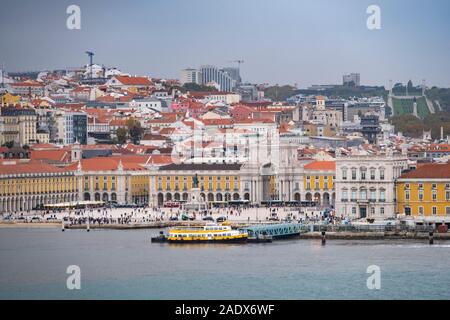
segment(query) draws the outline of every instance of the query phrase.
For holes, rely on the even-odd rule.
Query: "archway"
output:
[[[107,193],[103,193],[102,200],[104,202],[108,202],[109,198],[108,194]]]
[[[213,202],[214,200],[214,194],[213,193],[209,193],[208,196],[208,200],[209,202]]]
[[[175,193],[174,196],[174,200],[176,201],[180,201],[181,197],[180,199],[180,194],[179,193]]]
[[[227,193],[225,195],[225,201],[230,201],[231,199],[231,194]]]
[[[240,199],[240,195],[238,193],[234,193],[233,196],[233,200],[238,201]]]
[[[111,196],[111,201],[116,202],[117,202],[117,194],[116,193],[112,193]]]
[[[90,201],[91,200],[90,193],[84,193],[84,200],[86,201]]]
[[[188,201],[188,193],[183,193],[182,197],[183,201]]]
[[[223,197],[221,193],[217,193],[216,197],[216,201],[223,201]]]
[[[329,206],[330,204],[330,197],[329,193],[325,192],[323,195],[323,205],[325,206]]]
[[[314,194],[314,198],[313,200],[316,204],[317,206],[321,204],[321,197],[320,192],[319,194],[318,192]]]
[[[294,199],[296,202],[300,202],[301,200],[301,198],[300,193],[295,193],[294,198]]]
[[[306,201],[311,202],[312,200],[312,194],[308,192],[309,193],[306,193],[305,197]]]
[[[95,201],[100,201],[100,196],[101,198],[100,194],[101,193],[95,193]]]
[[[164,195],[162,193],[158,193],[157,199],[158,205],[158,206],[162,206],[164,202]]]
[[[244,200],[245,200],[249,201],[250,199],[250,194],[249,193],[245,193],[244,196]]]
[[[166,201],[171,201],[172,199],[172,194],[171,193],[167,193],[166,196]]]

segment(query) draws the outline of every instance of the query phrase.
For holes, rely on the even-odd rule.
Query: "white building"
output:
[[[181,70],[181,74],[180,81],[181,85],[183,85],[187,83],[194,83],[200,85],[202,82],[201,73],[200,71],[196,69],[188,68],[189,69],[185,69]]]
[[[395,213],[395,180],[401,175],[402,171],[408,168],[407,156],[399,153],[394,153],[389,149],[385,154],[369,154],[359,155],[351,154],[347,156],[341,156],[337,151],[336,168],[336,181],[335,185],[336,193],[336,215],[353,218],[383,218],[394,217]]]

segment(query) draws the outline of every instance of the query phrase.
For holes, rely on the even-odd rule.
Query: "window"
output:
[[[375,189],[371,189],[370,192],[370,200],[375,201],[376,199],[376,191]]]
[[[371,207],[370,210],[370,214],[373,215],[375,214],[375,207]]]
[[[385,176],[385,170],[384,169],[380,169],[380,180],[384,180]]]
[[[357,172],[356,168],[352,168],[352,180],[356,180],[356,172]]]
[[[342,169],[342,178],[343,180],[347,180],[347,169]]]
[[[375,180],[375,169],[370,169],[370,178],[371,180]]]
[[[432,213],[433,215],[437,215],[437,208],[438,207],[434,206],[432,208]]]
[[[385,190],[380,190],[380,202],[384,202],[385,200]]]
[[[360,192],[360,197],[362,200],[366,200],[367,198],[367,191],[364,189],[363,188]]]
[[[384,207],[380,207],[380,214],[383,215],[384,215],[385,212]]]
[[[423,190],[423,184],[419,184],[418,187],[420,190]]]
[[[361,180],[366,180],[366,176],[367,170],[366,168],[361,168]]]
[[[410,189],[410,184],[405,184],[405,189],[408,190]]]
[[[450,191],[446,191],[446,200],[450,200]]]
[[[450,215],[450,207],[446,207],[446,215]]]
[[[419,190],[418,196],[419,200],[423,200],[423,194],[424,196],[423,191],[424,190]]]
[[[351,199],[352,201],[356,201],[357,196],[356,195],[357,191],[356,189],[352,189],[351,194]]]
[[[445,184],[445,188],[446,190],[450,189],[450,184]]]
[[[432,189],[435,190],[436,190],[437,186],[436,184],[432,184]]]
[[[341,198],[343,202],[347,201],[348,199],[348,194],[347,190],[342,190],[342,193]]]
[[[420,206],[418,209],[418,213],[419,215],[423,215],[424,213],[424,207]]]
[[[435,201],[437,200],[437,193],[434,189],[432,192],[432,200]]]
[[[410,194],[409,190],[406,190],[405,193],[405,198],[406,200],[410,200]]]
[[[352,207],[352,214],[355,215],[356,213],[356,207]]]

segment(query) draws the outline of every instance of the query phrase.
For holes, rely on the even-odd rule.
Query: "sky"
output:
[[[6,71],[21,71],[76,67],[88,64],[87,49],[95,53],[94,62],[109,67],[116,67],[125,72],[164,78],[180,78],[180,69],[208,64],[224,67],[236,65],[230,61],[242,59],[241,74],[243,80],[254,83],[289,84],[304,88],[314,84],[341,84],[343,74],[358,72],[364,85],[388,85],[389,80],[406,83],[410,78],[414,84],[420,84],[424,78],[429,86],[450,87],[450,0],[192,0],[129,0],[125,1],[107,0],[1,0],[0,23],[0,64],[4,63]],[[68,30],[66,8],[73,3],[81,8],[81,30]],[[369,16],[366,10],[369,5],[378,5],[381,10],[381,30],[368,30],[366,22]]]

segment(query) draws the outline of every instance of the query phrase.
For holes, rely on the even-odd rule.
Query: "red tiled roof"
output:
[[[306,165],[304,167],[305,170],[322,170],[327,171],[336,170],[336,162],[334,161],[316,161],[309,163]]]
[[[115,76],[116,79],[121,83],[125,85],[137,85],[148,86],[152,85],[152,83],[148,78],[144,77],[139,77],[119,76]]]
[[[446,179],[450,179],[450,162],[442,164],[438,163],[426,164],[419,167],[415,170],[404,174],[399,179],[412,179],[419,178]]]
[[[57,167],[50,164],[38,161],[21,162],[17,161],[9,161],[4,160],[0,165],[0,174],[16,174],[39,173],[59,173],[66,172],[66,170]]]
[[[87,159],[81,159],[81,165],[82,171],[114,171],[118,170],[119,164],[122,160],[123,169],[133,171],[146,170],[142,165],[135,162],[134,163],[135,159],[125,159],[129,156],[125,156],[121,157],[99,157]],[[66,168],[73,171],[78,169],[78,162],[75,162]],[[144,164],[145,162],[139,162]]]
[[[34,160],[44,160],[61,161],[65,161],[69,160],[69,153],[65,150],[61,149],[59,150],[32,150],[31,153],[31,159]]]

